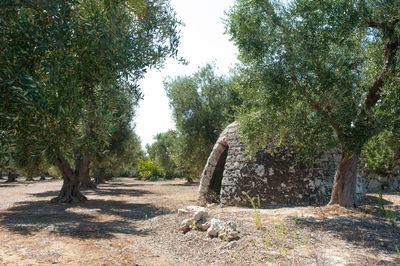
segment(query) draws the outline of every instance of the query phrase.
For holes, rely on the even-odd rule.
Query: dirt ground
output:
[[[184,234],[179,231],[179,225],[185,217],[177,215],[177,209],[196,204],[197,184],[189,185],[181,180],[150,182],[124,178],[118,178],[99,186],[96,191],[89,190],[84,192],[90,201],[80,204],[50,204],[50,199],[58,194],[62,181],[52,180],[27,182],[19,178],[17,183],[6,184],[0,179],[0,265],[48,265],[52,264],[69,265],[400,265],[400,193],[384,193],[385,210],[391,210],[391,219],[383,218],[379,211],[378,202],[378,195],[368,195],[365,205],[355,210],[347,210],[336,206],[330,207],[320,207],[264,208],[259,210],[262,225],[262,229],[256,229],[254,221],[254,209],[248,208],[208,206],[210,217],[236,222],[240,231],[240,237],[235,248],[229,248],[227,242],[217,238],[209,239],[205,232],[193,231]]]

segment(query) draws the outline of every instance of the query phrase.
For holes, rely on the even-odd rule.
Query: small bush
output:
[[[143,179],[154,181],[156,181],[161,177],[163,177],[163,175],[157,164],[152,161],[148,159],[149,160],[139,160],[138,165],[138,172],[139,176]]]

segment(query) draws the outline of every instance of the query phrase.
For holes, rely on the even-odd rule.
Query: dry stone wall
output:
[[[245,155],[245,147],[236,133],[238,122],[234,122],[223,131],[214,147],[202,175],[198,197],[199,201],[203,203],[207,201],[210,194],[218,194],[221,205],[249,205],[249,201],[242,191],[248,194],[255,199],[259,196],[262,206],[277,205],[325,205],[329,200],[339,155],[337,151],[328,152],[316,159],[313,165],[309,166],[296,160],[296,153],[286,147],[272,149],[268,147],[264,150],[260,150],[252,160]],[[227,149],[227,154],[220,186],[215,186],[216,180],[215,172],[221,160],[226,158],[220,158]],[[357,191],[360,199],[365,192],[364,185],[360,182],[362,178],[358,178]]]
[[[386,175],[379,175],[370,173],[365,175],[365,179],[367,184],[367,191],[370,192],[375,193],[383,190],[384,191],[400,191],[400,165],[396,165],[392,170],[390,174]]]

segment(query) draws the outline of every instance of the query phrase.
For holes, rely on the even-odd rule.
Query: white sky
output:
[[[229,40],[229,36],[223,34],[225,30],[222,20],[225,16],[223,11],[227,11],[234,3],[234,0],[171,0],[171,5],[175,9],[178,18],[184,22],[186,26],[181,27],[181,42],[178,55],[186,59],[189,63],[186,67],[173,60],[168,60],[164,68],[160,71],[153,70],[148,72],[141,84],[142,93],[144,94],[144,99],[140,101],[135,121],[136,125],[135,131],[140,136],[143,147],[154,142],[153,137],[158,133],[165,132],[175,127],[172,117],[172,112],[169,107],[168,100],[162,83],[164,78],[168,76],[174,77],[184,75],[190,75],[209,62],[215,62],[219,74],[227,74],[237,61],[237,49]]]

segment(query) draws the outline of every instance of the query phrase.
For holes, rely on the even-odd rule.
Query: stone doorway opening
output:
[[[208,188],[207,196],[206,197],[206,201],[210,203],[215,203],[219,204],[220,202],[221,187],[222,183],[223,175],[225,168],[226,161],[228,153],[228,145],[225,143],[219,143],[220,147],[216,149],[218,152],[215,157],[216,161],[216,165],[215,165],[214,169],[209,169],[211,170],[209,174],[210,178],[210,182]]]

